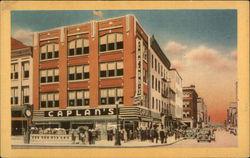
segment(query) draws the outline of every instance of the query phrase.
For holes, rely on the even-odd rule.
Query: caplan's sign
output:
[[[116,108],[104,108],[100,109],[84,109],[68,110],[61,110],[49,111],[45,111],[44,113],[44,117],[66,117],[83,116],[93,116],[110,115],[116,115]]]

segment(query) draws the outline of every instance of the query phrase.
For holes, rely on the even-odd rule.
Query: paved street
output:
[[[230,132],[222,131],[216,131],[215,134],[216,139],[215,143],[213,140],[211,143],[207,142],[200,142],[198,143],[196,139],[188,139],[181,141],[178,142],[172,145],[167,146],[165,147],[171,148],[177,148],[184,147],[182,148],[197,147],[237,147],[237,136],[233,136],[235,135],[228,133]]]

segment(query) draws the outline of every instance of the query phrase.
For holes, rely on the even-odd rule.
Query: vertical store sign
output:
[[[135,97],[140,100],[141,98],[142,100],[143,90],[143,64],[142,47],[142,40],[141,40],[137,38],[136,41],[136,93]]]

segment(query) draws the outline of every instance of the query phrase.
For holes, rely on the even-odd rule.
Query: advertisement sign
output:
[[[142,99],[143,93],[143,64],[142,47],[142,40],[141,40],[137,38],[136,41],[136,93],[135,97],[136,101],[138,101]]]

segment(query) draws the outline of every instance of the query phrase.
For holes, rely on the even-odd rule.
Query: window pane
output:
[[[89,47],[84,47],[84,54],[88,54],[89,52]]]
[[[108,92],[108,96],[110,97],[114,97],[115,95],[115,89],[109,89]]]
[[[89,47],[89,40],[88,39],[84,39],[84,47]]]
[[[100,46],[100,52],[106,51],[106,44],[104,44]]]
[[[59,51],[59,49],[58,44],[54,44],[54,51]]]
[[[77,39],[76,46],[76,48],[79,48],[83,47],[83,39]]]
[[[59,100],[59,95],[60,94],[56,93],[54,95],[55,100]]]
[[[82,99],[83,97],[83,91],[77,91],[77,99]]]
[[[107,35],[103,35],[105,36],[100,37],[100,45],[106,44],[107,42],[106,43],[107,37]]]
[[[48,100],[55,100],[53,98],[53,94],[48,94]]]
[[[71,74],[75,73],[75,67],[73,66],[74,67],[69,67],[69,73]]]
[[[77,74],[78,73],[82,73],[83,71],[83,66],[77,66],[76,69]]]
[[[114,70],[115,68],[115,63],[108,63],[108,70]]]
[[[102,63],[101,65],[100,63],[100,70],[103,71],[103,70],[107,70],[107,64],[106,63]]]
[[[84,72],[89,72],[89,65],[85,65],[84,68]]]
[[[53,52],[53,44],[49,44],[48,47],[48,52]]]
[[[47,46],[45,45],[46,46],[42,46],[41,49],[41,53],[46,53],[47,51]]]
[[[109,97],[108,100],[108,104],[115,104],[115,97]]]
[[[101,89],[101,98],[107,97],[107,89]]]
[[[115,34],[109,34],[108,37],[108,43],[114,43],[115,41]]]
[[[84,93],[84,97],[85,99],[89,98],[89,91],[85,91]]]
[[[113,43],[109,43],[108,46],[108,50],[114,50],[115,48],[115,44]]]
[[[119,42],[123,41],[123,34],[119,33],[117,35],[117,42]]]
[[[82,54],[82,48],[77,48],[76,51],[77,56],[78,55]]]
[[[123,89],[122,88],[118,88],[117,91],[117,96],[123,96]]]
[[[69,92],[69,99],[75,99],[75,92]]]
[[[71,41],[69,43],[69,49],[74,49],[75,47],[75,40]]]

